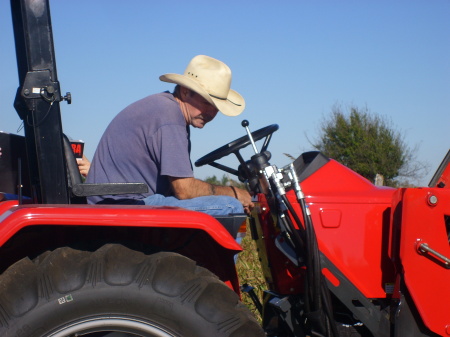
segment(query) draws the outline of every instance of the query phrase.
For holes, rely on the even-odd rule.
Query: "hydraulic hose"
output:
[[[286,216],[286,219],[289,219],[289,231],[290,233],[298,244],[302,252],[304,252],[306,247],[305,246],[304,237],[301,236],[290,221],[290,220],[289,216]],[[286,206],[289,212],[292,216],[299,229],[302,229],[302,224],[298,216],[294,211],[292,206],[284,194],[282,197],[283,202]]]
[[[302,211],[304,222],[304,228],[300,219],[287,197],[282,179],[282,174],[274,167],[265,167],[265,173],[275,197],[279,203],[279,211],[285,215],[279,218],[282,220],[286,230],[293,240],[296,247],[300,254],[305,256],[306,260],[305,301],[306,316],[311,323],[313,334],[317,333],[321,334],[325,333],[328,337],[339,336],[334,321],[328,289],[325,284],[321,269],[320,254],[310,212],[305,202],[298,179],[292,165],[291,166],[291,175],[296,195]],[[292,217],[300,230],[304,229],[303,239],[292,223],[291,218]]]
[[[306,216],[305,219],[306,247],[307,252],[306,253],[308,284],[313,285],[312,290],[312,311],[320,310],[320,292],[317,292],[317,289],[320,289],[320,264],[318,253],[317,244],[315,239],[314,230],[310,221]],[[288,199],[285,195],[281,195],[282,199],[288,210],[296,222],[299,228],[302,228],[302,224],[299,218]],[[300,238],[300,236],[296,230],[292,227],[291,231]]]
[[[321,270],[320,255],[317,243],[317,239],[310,214],[304,199],[298,199],[303,215],[306,240],[306,247],[303,245],[306,250],[307,279],[305,293],[305,303],[307,311],[318,314],[317,319],[326,321],[322,322],[325,326],[325,333],[329,336],[339,336],[336,326],[334,323],[334,318],[329,291],[323,278]],[[299,228],[302,229],[302,224],[292,205],[285,195],[281,195],[282,199],[287,209]],[[292,227],[293,233],[303,242],[298,232]],[[323,312],[325,316],[321,318]]]

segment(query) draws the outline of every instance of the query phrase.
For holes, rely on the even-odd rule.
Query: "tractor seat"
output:
[[[84,183],[81,175],[79,171],[77,162],[75,157],[69,140],[67,136],[63,134],[63,143],[68,175],[68,183],[69,189],[72,195],[71,198],[72,203],[86,203],[86,197],[90,196],[103,195],[139,194],[148,192],[148,186],[144,183],[102,183],[100,184]]]

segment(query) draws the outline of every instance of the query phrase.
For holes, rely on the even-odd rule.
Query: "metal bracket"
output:
[[[261,315],[263,315],[263,307],[259,299],[254,290],[254,287],[251,286],[247,284],[243,284],[241,287],[241,291],[248,294],[252,300],[256,308],[260,314]]]
[[[59,88],[59,82],[53,82],[51,79],[51,75],[49,70],[38,70],[36,71],[31,71],[27,72],[23,86],[21,90],[21,94],[25,99],[29,99],[38,98],[42,97],[48,101],[61,101],[61,98]]]
[[[71,94],[66,92],[66,96],[61,96],[60,87],[59,82],[52,81],[51,77],[51,73],[48,69],[46,70],[28,71],[25,77],[23,85],[19,90],[16,100],[15,105],[20,106],[26,105],[28,111],[33,110],[33,99],[43,99],[49,103],[58,102],[65,100],[71,105]],[[21,118],[23,119],[24,112],[21,108]]]
[[[285,236],[289,234],[287,232],[283,232],[283,234],[278,235],[275,239],[275,244],[278,249],[283,253],[283,255],[287,257],[294,265],[298,267],[299,266],[299,262],[301,259],[295,251],[293,247],[289,244],[289,240],[282,236]]]

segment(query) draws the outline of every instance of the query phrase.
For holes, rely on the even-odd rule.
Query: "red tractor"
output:
[[[248,134],[208,154],[197,161],[196,166],[209,164],[237,176],[255,196],[256,206],[249,217],[239,214],[218,218],[188,210],[166,207],[114,205],[88,205],[85,197],[93,195],[139,193],[146,189],[145,184],[86,184],[81,181],[70,144],[62,132],[59,103],[71,97],[61,94],[56,71],[48,0],[11,0],[20,84],[14,105],[25,126],[25,137],[1,134],[2,145],[0,186],[7,192],[17,194],[17,200],[0,202],[0,333],[1,337],[124,336],[182,337],[243,336],[299,337],[304,336],[450,336],[450,177],[449,154],[443,161],[429,187],[397,189],[376,186],[353,171],[318,152],[305,153],[283,169],[270,164],[269,141],[279,125],[271,125],[251,133],[247,121],[242,122]],[[256,244],[267,286],[262,302],[250,292],[263,319],[260,325],[240,300],[241,291],[233,256],[241,250],[234,238],[244,219]],[[240,161],[236,170],[216,162],[231,153]],[[248,161],[241,156],[240,150],[250,144],[256,152]],[[254,143],[264,140],[260,151]]]

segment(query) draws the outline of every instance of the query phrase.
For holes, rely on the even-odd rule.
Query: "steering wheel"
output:
[[[238,175],[238,171],[225,166],[220,164],[215,163],[215,161],[232,153],[234,153],[242,165],[246,163],[238,151],[252,143],[248,135],[239,138],[213,151],[202,157],[195,162],[195,166],[198,167],[209,164],[210,165],[216,167],[234,175]],[[276,124],[272,124],[251,133],[254,142],[266,137],[260,152],[266,151],[273,133],[278,130],[279,126]],[[245,120],[242,122],[242,126],[247,127],[249,122]]]

